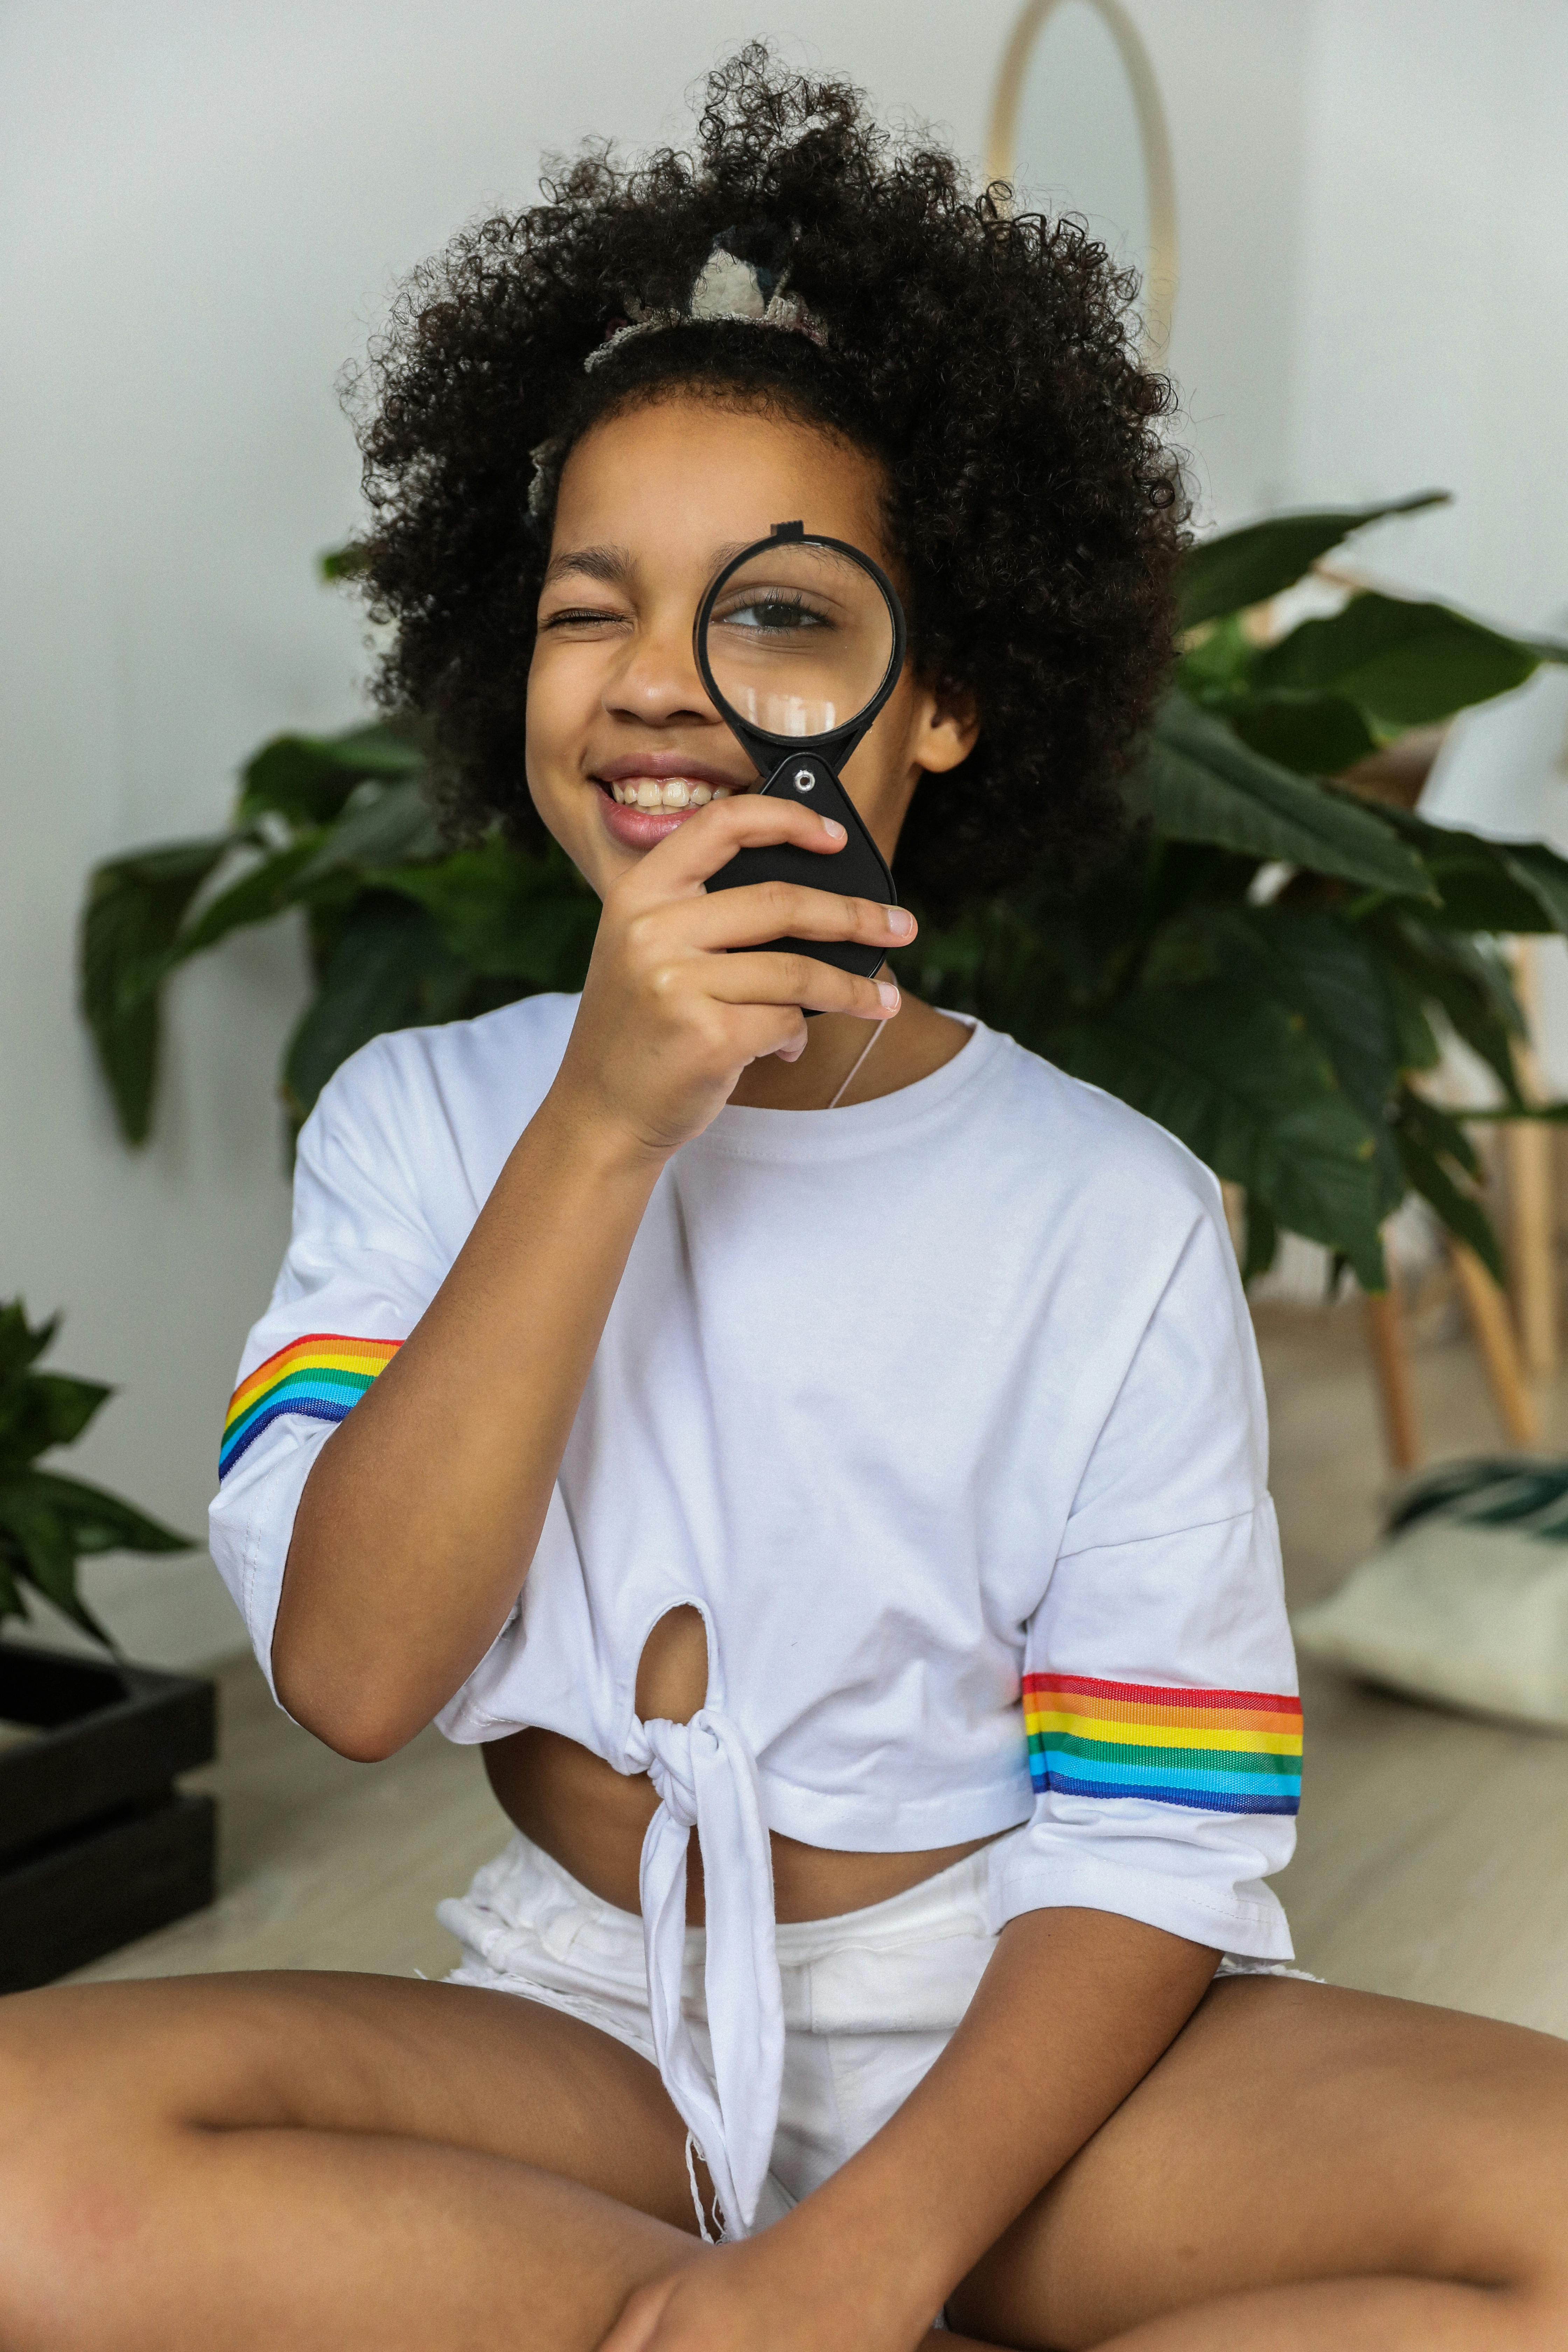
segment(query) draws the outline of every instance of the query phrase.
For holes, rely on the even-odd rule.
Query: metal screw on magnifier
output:
[[[797,790],[806,793],[814,789],[816,781],[811,772],[803,768],[796,771],[793,781]]]

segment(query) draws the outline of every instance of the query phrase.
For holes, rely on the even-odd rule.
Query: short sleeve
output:
[[[270,1648],[293,1525],[301,1495],[321,1447],[380,1373],[422,1316],[448,1268],[404,1179],[395,1103],[384,1101],[384,1063],[373,1045],[334,1078],[300,1134],[296,1163],[291,1240],[268,1307],[246,1341],[221,1439],[218,1491],[209,1512],[211,1554],[240,1611],[275,1698]]]
[[[1271,1960],[1292,1956],[1284,1911],[1265,1881],[1290,1858],[1300,1786],[1301,1721],[1274,1512],[1267,1492],[1266,1414],[1250,1321],[1218,1204],[1196,1222],[1142,1334],[1086,1466],[1049,1583],[1026,1630],[1023,1704],[1036,1804],[1029,1822],[994,1848],[994,1893],[1003,1919],[1034,1908],[1071,1906],[1111,1910],[1221,1950]]]

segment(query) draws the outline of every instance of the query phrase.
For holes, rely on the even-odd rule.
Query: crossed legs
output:
[[[681,2125],[649,2066],[593,2027],[507,1995],[346,1975],[271,1975],[61,1990],[0,2001],[0,2352],[454,2352],[476,2343],[591,2352],[635,2290],[705,2254],[693,2232]],[[1171,2051],[958,2291],[952,2320],[981,2341],[1069,2352],[1294,2352],[1299,2347],[1542,2352],[1568,2344],[1568,2044],[1482,2020],[1280,1979],[1220,1983]]]

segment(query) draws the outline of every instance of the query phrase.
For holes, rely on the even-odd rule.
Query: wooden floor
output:
[[[1336,1981],[1476,2010],[1568,2034],[1568,1738],[1468,1721],[1309,1671],[1304,1682],[1309,1762],[1298,1856],[1280,1882],[1302,1965]],[[357,1768],[323,1749],[273,1710],[257,1670],[247,1662],[222,1668],[223,1760],[189,1784],[216,1790],[222,1804],[222,1893],[215,1908],[80,1972],[83,1979],[250,1967],[307,1966],[440,1974],[456,1951],[431,1915],[439,1896],[460,1889],[507,1833],[475,1754],[426,1733],[389,1764]],[[1302,1601],[1330,1586],[1374,1540],[1385,1475],[1358,1308],[1264,1307],[1258,1318],[1273,1421],[1273,1474],[1292,1601]],[[1421,1349],[1415,1371],[1432,1456],[1501,1448],[1470,1348],[1452,1339]],[[1568,1380],[1543,1398],[1546,1445],[1568,1451]]]

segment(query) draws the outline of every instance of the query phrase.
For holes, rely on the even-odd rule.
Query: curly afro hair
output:
[[[847,84],[788,75],[752,44],[708,79],[694,156],[666,150],[628,169],[598,146],[544,179],[544,203],[475,224],[406,281],[354,387],[372,523],[363,557],[372,613],[395,625],[377,683],[384,706],[423,715],[435,747],[448,813],[469,832],[497,818],[522,844],[541,839],[520,758],[530,654],[561,459],[574,439],[608,414],[681,391],[817,424],[873,454],[885,471],[887,532],[902,572],[916,672],[942,693],[973,698],[981,731],[968,761],[917,794],[899,852],[900,889],[939,912],[1047,873],[1060,887],[1096,866],[1120,831],[1115,783],[1165,681],[1173,643],[1173,575],[1188,512],[1180,466],[1159,427],[1173,404],[1168,383],[1138,365],[1129,322],[1134,283],[1074,221],[1009,213],[1005,188],[973,194],[951,153],[883,131]],[[589,373],[583,362],[631,312],[684,306],[693,280],[719,237],[731,252],[779,269],[826,330],[826,341],[734,322],[692,323],[628,339]],[[529,513],[534,447],[549,441],[543,514]]]

